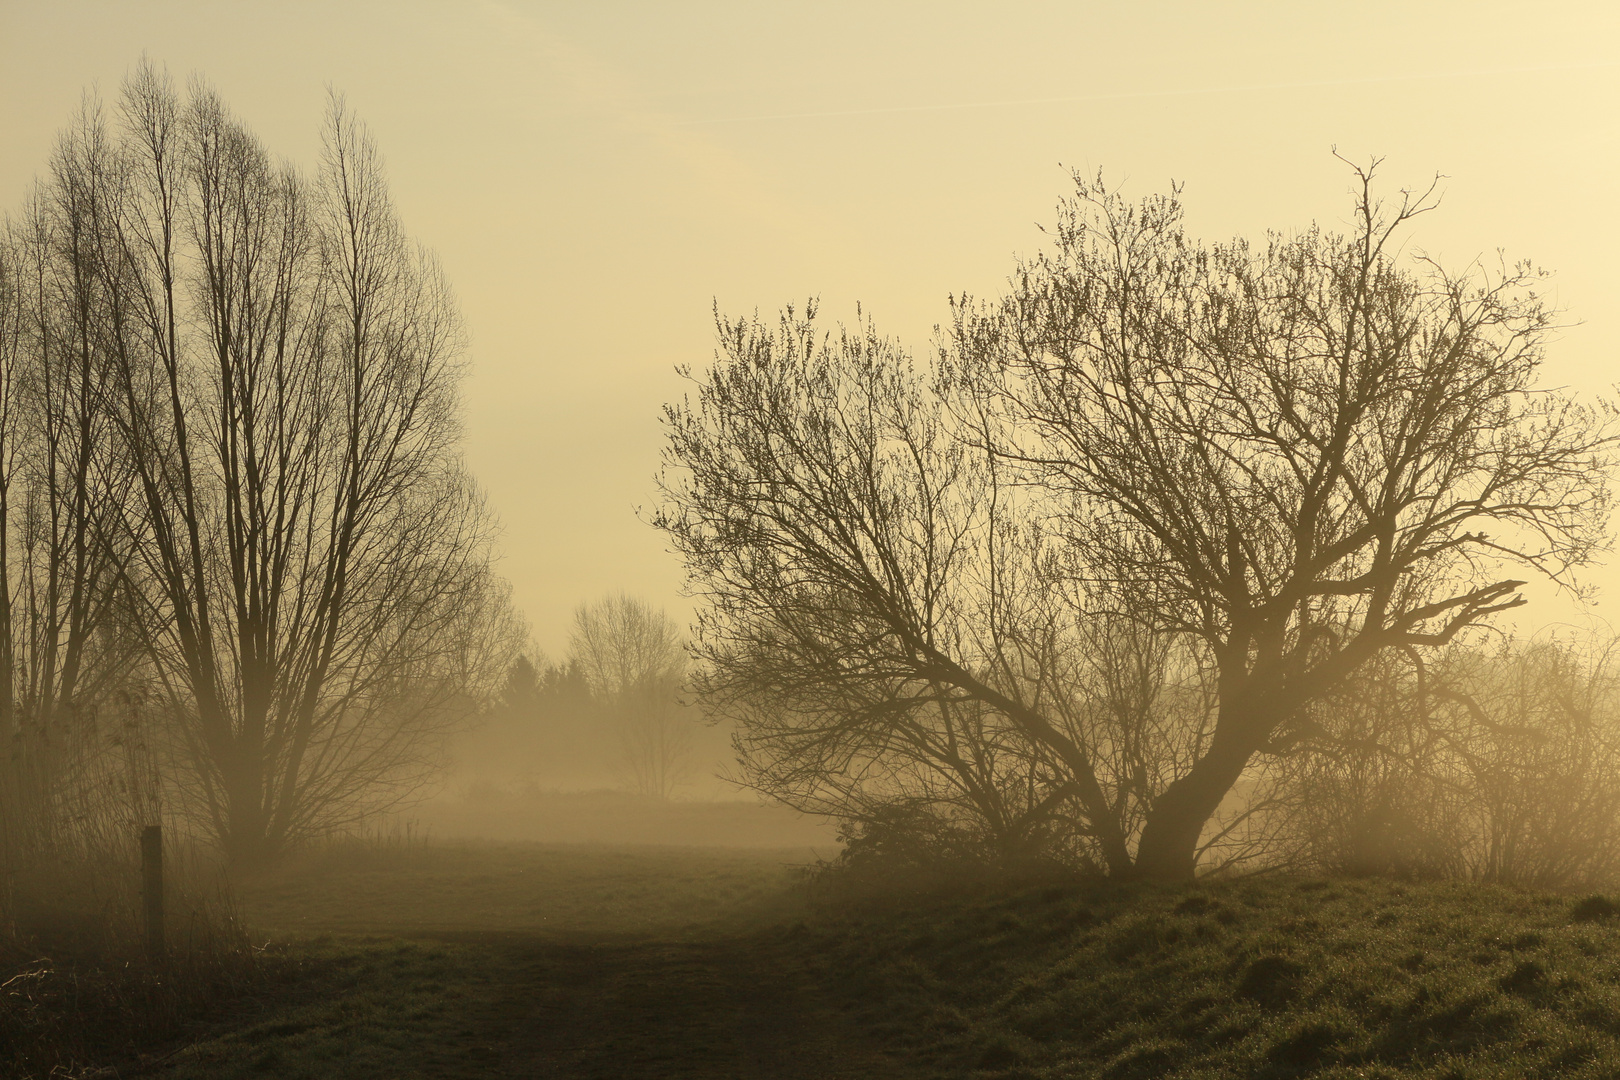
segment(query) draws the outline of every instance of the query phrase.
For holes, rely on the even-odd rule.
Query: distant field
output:
[[[744,849],[436,841],[400,849],[347,843],[299,858],[276,873],[243,882],[237,889],[243,916],[257,937],[283,939],[321,934],[389,934],[520,932],[550,936],[688,934],[723,926],[734,929],[780,918],[804,904],[793,888],[819,856],[814,848]]]
[[[242,906],[277,975],[262,998],[145,1069],[172,1078],[652,1077],[865,1078],[1357,1078],[1610,1077],[1620,1069],[1620,908],[1605,901],[1467,885],[1265,878],[1183,887],[1126,887],[1050,880],[1015,886],[965,883],[882,896],[800,886],[807,849],[756,851],[559,845],[431,844],[424,848],[339,847],[242,889]]]
[[[610,790],[556,792],[523,785],[461,784],[412,812],[417,825],[436,838],[504,841],[776,848],[817,846],[829,849],[836,845],[835,827],[825,819],[811,817],[780,805],[763,805],[751,797],[722,800],[661,800]]]

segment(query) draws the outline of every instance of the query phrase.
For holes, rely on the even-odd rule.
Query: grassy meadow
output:
[[[1121,886],[1050,879],[1015,883],[962,880],[877,890],[833,877],[807,878],[815,850],[432,842],[333,845],[238,886],[238,902],[259,959],[258,981],[165,1035],[59,1069],[57,1076],[208,1078],[651,1077],[1325,1077],[1603,1077],[1620,1073],[1620,908],[1605,900],[1463,884],[1259,877],[1178,887]]]

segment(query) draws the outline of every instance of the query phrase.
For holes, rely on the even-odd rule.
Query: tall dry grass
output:
[[[222,870],[206,849],[185,839],[165,809],[159,769],[135,709],[127,709],[117,722],[98,724],[94,713],[70,714],[46,726],[19,726],[0,765],[0,1075],[20,1077],[86,1076],[184,1036],[207,1017],[244,994],[260,979],[262,965],[241,922]],[[141,897],[140,830],[156,822],[165,826],[165,951],[149,956]]]
[[[166,949],[159,955],[149,955],[142,915],[138,847],[133,835],[120,851],[82,845],[57,850],[55,860],[11,868],[0,905],[0,1074],[22,1078],[88,1075],[172,1043],[181,1044],[187,1035],[260,983],[265,967],[252,945],[225,880],[205,854],[186,845],[170,845],[166,854]]]

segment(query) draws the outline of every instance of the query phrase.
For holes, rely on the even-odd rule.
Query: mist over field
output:
[[[447,767],[432,796],[393,817],[383,828],[445,838],[534,841],[803,848],[829,855],[836,849],[835,825],[784,806],[765,804],[747,785],[736,763],[732,725],[707,719],[697,705],[681,701],[679,688],[672,684],[652,717],[621,713],[592,691],[579,657],[559,663],[520,661],[497,703],[447,744]],[[626,602],[618,596],[600,605]]]
[[[1269,1077],[1608,1077],[1620,1061],[1620,640],[1610,623],[1620,439],[1615,89],[1620,17],[1604,4],[1104,5],[375,3],[40,5],[0,0],[0,1007],[0,1077]]]

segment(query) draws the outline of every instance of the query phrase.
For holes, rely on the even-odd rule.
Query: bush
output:
[[[950,884],[1043,880],[1052,878],[1101,877],[1102,870],[1056,830],[1009,844],[976,827],[975,818],[948,816],[925,804],[898,804],[875,809],[861,819],[842,822],[837,836],[844,846],[838,858],[820,866],[819,879],[826,885],[836,881],[846,886],[889,888],[909,886],[926,889]]]
[[[1571,910],[1571,921],[1576,922],[1600,922],[1610,920],[1620,915],[1620,905],[1607,897],[1599,895],[1590,895],[1578,901]]]
[[[1370,664],[1312,717],[1318,753],[1299,760],[1264,791],[1294,809],[1282,839],[1291,840],[1296,864],[1318,871],[1423,878],[1454,878],[1556,889],[1590,888],[1620,879],[1620,654],[1615,646],[1551,640],[1531,644],[1509,641],[1493,652],[1457,647],[1424,666],[1396,653]]]

